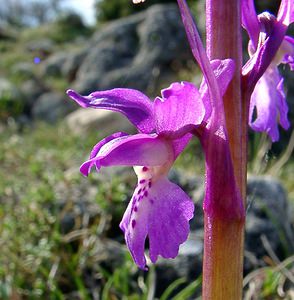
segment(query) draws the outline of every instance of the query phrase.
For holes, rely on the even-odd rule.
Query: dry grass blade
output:
[[[288,144],[286,149],[282,155],[274,165],[269,169],[268,173],[272,175],[273,176],[277,176],[279,172],[282,168],[289,160],[291,157],[292,153],[294,149],[294,130],[293,130]]]

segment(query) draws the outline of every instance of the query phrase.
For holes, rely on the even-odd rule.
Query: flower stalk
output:
[[[239,0],[230,1],[220,0],[207,0],[206,5],[207,53],[210,60],[215,59],[221,59],[229,57],[235,61],[235,74],[223,98],[227,131],[234,172],[236,183],[244,201],[246,197],[246,176],[247,154],[247,113],[246,103],[242,103],[241,88],[241,80],[242,58],[240,2]],[[231,219],[221,218],[211,215],[204,210],[205,217],[204,238],[203,288],[203,300],[214,299],[234,300],[242,298],[243,247],[244,243],[244,218],[236,219]]]

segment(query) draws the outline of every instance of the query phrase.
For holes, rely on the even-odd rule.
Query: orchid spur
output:
[[[284,129],[288,129],[290,125],[287,117],[288,109],[285,94],[283,88],[283,79],[279,73],[277,66],[282,63],[289,65],[292,72],[294,68],[294,39],[286,34],[287,28],[294,20],[294,5],[292,0],[282,0],[276,17],[268,12],[263,12],[257,16],[254,6],[253,0],[242,0],[242,22],[249,35],[250,39],[248,47],[248,51],[251,58],[243,68],[243,74],[246,79],[246,87],[248,95],[251,95],[249,114],[249,124],[253,130],[267,132],[273,142],[279,140],[278,121]],[[254,121],[254,112],[255,108],[257,115]]]

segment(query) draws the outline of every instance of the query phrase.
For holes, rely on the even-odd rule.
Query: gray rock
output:
[[[27,43],[26,48],[28,50],[32,52],[36,52],[45,56],[46,56],[52,53],[54,48],[54,43],[51,39],[43,38],[45,39],[33,40]]]
[[[66,95],[60,93],[54,92],[47,92],[49,93],[42,94],[37,100],[33,107],[32,114],[34,118],[48,122],[55,122],[61,119],[66,115],[75,109],[76,109],[76,105],[72,102],[67,100]]]
[[[40,70],[42,76],[61,76],[61,70],[66,61],[68,57],[68,53],[64,52],[60,52],[50,56],[44,61],[42,62]]]
[[[101,136],[108,135],[118,131],[123,131],[131,133],[135,131],[134,127],[126,118],[119,114],[109,111],[103,110],[87,109],[81,108],[67,115],[64,121],[73,134],[82,135],[93,130],[98,131]]]
[[[160,85],[159,77],[164,78],[165,73],[173,73],[172,65],[174,61],[181,61],[191,58],[190,51],[186,39],[185,33],[180,18],[177,6],[172,4],[168,5],[154,5],[144,12],[111,23],[103,28],[93,37],[87,50],[88,53],[77,73],[77,77],[74,86],[79,92],[85,94],[98,89],[107,89],[115,87],[130,87],[153,93]]]
[[[204,219],[202,206],[204,195],[204,177],[192,175],[189,175],[182,171],[174,168],[173,167],[169,173],[169,179],[174,183],[180,186],[191,198],[194,202],[195,210],[194,214],[194,218],[190,222],[190,227],[192,231],[198,230],[203,228]]]
[[[40,64],[40,73],[43,77],[48,76],[61,76],[66,78],[70,82],[74,80],[76,76],[76,73],[82,62],[87,53],[85,49],[77,51],[71,52],[58,52],[49,56],[46,60],[42,61],[42,64]]]
[[[175,59],[187,58],[188,48],[186,41],[186,35],[183,29],[182,22],[179,15],[178,7],[174,5],[155,5],[146,11],[146,13],[144,21],[138,24],[138,29],[137,29],[140,40],[139,45],[139,53],[136,55],[134,63],[141,65],[150,62],[153,64],[159,64],[168,63]]]
[[[201,229],[197,231],[192,231],[189,236],[186,242],[180,246],[179,252],[178,256],[174,259],[159,259],[156,265],[156,296],[160,297],[162,294],[172,282],[179,278],[185,278],[188,283],[194,281],[197,277],[201,275],[202,269],[203,243],[203,233]],[[183,289],[183,285],[179,288]],[[174,291],[177,292],[178,290]]]
[[[32,79],[24,81],[20,87],[20,90],[23,96],[23,99],[28,110],[30,115],[33,106],[34,104],[37,100],[43,93],[47,91],[46,89],[40,81],[35,79]]]
[[[11,82],[4,78],[0,78],[0,98],[6,97],[6,96],[11,98],[15,98],[19,95],[18,91],[15,87]]]
[[[245,262],[245,271],[263,264],[263,257],[269,255],[269,250],[271,250],[281,259],[285,258],[290,253],[294,251],[293,215],[287,199],[286,193],[281,183],[272,177],[267,176],[265,177],[253,177],[249,178],[247,188],[248,195],[247,200],[248,205],[247,208],[246,231],[245,238],[245,248],[249,257],[253,255],[256,259],[256,261],[248,259]]]
[[[11,71],[12,74],[17,76],[23,79],[30,79],[35,77],[34,70],[34,64],[32,63],[24,62],[20,62],[18,63],[13,65]]]
[[[68,53],[68,56],[66,60],[62,66],[61,65],[61,70],[62,76],[66,77],[69,82],[73,82],[71,81],[75,80],[77,71],[86,56],[87,52],[84,50],[80,51],[79,51],[72,53]]]

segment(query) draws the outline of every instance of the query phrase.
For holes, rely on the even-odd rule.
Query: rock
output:
[[[121,265],[124,261],[127,250],[125,246],[123,248],[121,244],[109,239],[97,239],[97,240],[93,249],[93,251],[95,254],[97,263],[103,264],[103,266],[110,270],[114,272],[116,268],[120,267]]]
[[[19,94],[16,88],[11,82],[4,78],[0,78],[0,97],[2,98],[9,95],[10,98],[16,98]]]
[[[73,82],[71,81],[75,80],[77,71],[87,54],[85,50],[81,50],[83,51],[79,51],[72,53],[68,53],[67,59],[61,67],[61,70],[62,76],[66,77],[69,82]]]
[[[65,119],[65,124],[68,126],[72,133],[79,135],[81,135],[93,130],[98,131],[101,136],[105,136],[113,133],[118,131],[124,131],[130,133],[135,132],[135,128],[126,118],[119,114],[110,111],[81,108],[69,114]]]
[[[65,52],[60,52],[52,55],[42,62],[40,71],[42,76],[61,76],[61,71],[62,67],[65,63],[67,59],[69,54]]]
[[[37,119],[52,123],[57,121],[61,119],[71,112],[76,109],[76,105],[72,102],[68,100],[65,94],[54,92],[47,92],[49,93],[42,94],[37,100],[33,107],[32,114],[35,119]]]
[[[184,50],[188,50],[186,40],[186,35],[183,29],[182,22],[179,15],[178,7],[174,5],[155,5],[146,11],[144,22],[139,23],[137,29],[140,41],[139,46],[139,51],[135,58],[134,63],[141,65],[147,62],[152,62],[152,64],[157,64],[168,63],[177,58],[187,58],[187,54]]]
[[[17,76],[22,79],[30,79],[35,77],[34,68],[34,67],[33,63],[24,62],[20,62],[18,63],[17,63],[12,66],[11,73],[15,76]]]
[[[193,174],[188,174],[179,169],[173,168],[169,172],[168,176],[170,180],[174,183],[178,185],[196,202],[202,202],[204,194],[204,176],[200,176]]]
[[[204,178],[193,174],[187,174],[181,170],[172,168],[168,176],[171,181],[176,184],[180,186],[191,198],[194,202],[195,209],[193,218],[190,222],[190,228],[192,231],[196,230],[203,229],[203,213],[202,204],[204,196]]]
[[[26,48],[27,50],[40,54],[40,55],[45,57],[52,53],[54,49],[54,43],[51,39],[43,38],[45,39],[33,40],[27,43]]]
[[[20,87],[20,90],[23,96],[23,100],[25,104],[26,110],[29,115],[31,114],[32,108],[34,104],[37,100],[43,93],[47,91],[46,89],[40,81],[36,79],[31,79],[23,82]]]
[[[200,276],[202,271],[203,241],[203,233],[202,230],[192,231],[189,235],[188,240],[183,244],[180,247],[178,256],[174,259],[159,259],[156,265],[156,297],[160,297],[162,294],[172,282],[179,278],[185,278],[189,284],[190,283]],[[183,285],[179,288],[182,289]]]
[[[248,195],[247,200],[248,205],[247,208],[246,231],[245,238],[245,247],[248,259],[245,260],[245,272],[248,272],[250,269],[264,265],[263,258],[269,255],[269,248],[281,259],[285,258],[288,252],[293,253],[294,249],[293,218],[291,220],[292,213],[287,198],[286,193],[280,182],[273,178],[268,176],[263,177],[253,177],[249,178],[247,188]],[[251,256],[253,259],[249,260]]]
[[[107,89],[115,87],[130,87],[153,93],[157,90],[160,84],[159,79],[165,78],[164,73],[174,74],[172,65],[174,61],[189,60],[191,56],[177,6],[170,3],[170,5],[154,5],[144,12],[122,19],[113,22],[101,29],[93,37],[87,50],[88,53],[77,73],[77,78],[73,87],[81,93],[85,94],[98,89]]]

